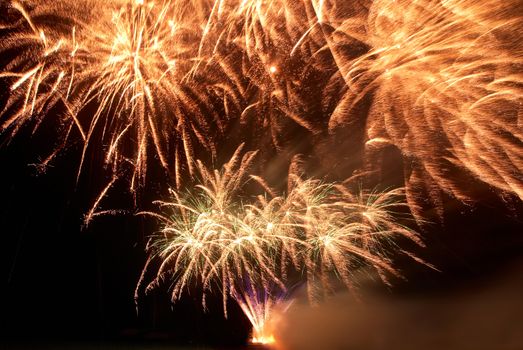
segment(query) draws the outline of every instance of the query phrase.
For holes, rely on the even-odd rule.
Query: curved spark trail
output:
[[[223,130],[223,125],[211,103],[213,83],[195,84],[197,77],[190,78],[193,67],[205,60],[197,51],[202,34],[194,30],[205,22],[205,4],[200,3],[177,5],[173,2],[114,1],[108,2],[82,0],[78,2],[12,2],[11,12],[18,14],[18,19],[12,26],[10,35],[1,42],[1,52],[17,52],[0,76],[10,80],[12,95],[4,109],[1,129],[13,135],[26,123],[33,122],[37,126],[57,103],[64,107],[63,123],[69,124],[77,130],[85,145],[80,166],[81,171],[87,147],[92,144],[103,143],[106,164],[118,170],[129,162],[134,169],[130,183],[133,190],[144,183],[150,151],[168,172],[174,169],[176,181],[180,181],[182,166],[192,173],[192,153],[196,144],[213,153],[212,130]],[[221,74],[208,68],[204,74]]]
[[[348,86],[329,121],[331,130],[350,122],[354,115],[353,110],[365,99],[371,99],[370,109],[366,118],[367,150],[370,154],[386,145],[392,145],[401,151],[405,160],[405,183],[413,210],[421,192],[427,194],[432,204],[441,209],[441,191],[464,201],[474,200],[472,193],[455,174],[466,174],[500,190],[523,198],[523,136],[521,132],[523,92],[523,59],[521,41],[517,38],[523,23],[519,15],[506,15],[511,8],[511,2],[491,1],[482,2],[466,1],[405,0],[387,1],[376,0],[371,2],[368,11],[360,21],[366,30],[362,33],[359,26],[348,27],[344,34],[362,41],[370,48],[364,55],[344,60],[340,73]],[[423,212],[415,212],[420,218]]]

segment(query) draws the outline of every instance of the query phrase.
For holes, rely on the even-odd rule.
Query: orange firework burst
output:
[[[317,130],[306,104],[299,73],[286,77],[287,53],[308,25],[308,17],[300,17],[299,13],[310,7],[304,3],[293,6],[285,1],[271,4],[263,1],[236,1],[176,0],[152,1],[122,0],[106,2],[92,0],[48,2],[30,0],[11,2],[8,8],[10,19],[0,49],[8,58],[0,76],[10,87],[10,95],[1,115],[1,132],[14,136],[22,126],[33,123],[35,130],[49,113],[59,114],[66,126],[60,146],[42,162],[45,167],[70,139],[80,137],[84,145],[77,176],[81,173],[88,148],[99,150],[101,143],[106,165],[113,174],[109,187],[131,166],[130,187],[133,192],[145,183],[147,166],[151,158],[173,176],[179,189],[184,175],[195,175],[194,158],[196,148],[215,158],[217,137],[225,134],[230,121],[251,121],[270,127],[271,138],[278,148],[283,141],[285,128],[293,123],[309,130]],[[287,34],[279,34],[279,20],[288,23]],[[86,221],[97,209],[94,205]],[[284,14],[278,9],[285,6]]]
[[[131,164],[134,170],[130,185],[134,191],[145,179],[148,154],[152,149],[160,163],[168,172],[173,171],[179,184],[184,164],[189,173],[193,172],[192,159],[195,143],[213,154],[214,150],[213,135],[223,130],[223,124],[215,109],[210,106],[212,84],[193,84],[198,78],[190,74],[194,66],[204,60],[197,52],[202,33],[194,30],[205,25],[206,5],[197,1],[180,6],[171,1],[155,3],[147,1],[113,1],[109,3],[91,0],[84,0],[74,3],[66,1],[49,3],[36,1],[12,2],[10,11],[20,16],[12,26],[10,35],[0,46],[2,52],[19,51],[4,69],[1,77],[10,79],[12,95],[3,112],[2,130],[14,135],[21,126],[32,120],[37,124],[58,103],[66,110],[62,120],[78,131],[85,145],[81,165],[88,146],[100,142],[104,145],[106,162],[119,170],[123,164]],[[220,74],[207,69],[206,74]]]
[[[366,126],[368,152],[372,152],[387,144],[396,146],[407,160],[405,180],[413,210],[421,190],[428,194],[433,204],[441,208],[440,189],[466,202],[471,199],[470,191],[461,184],[454,173],[467,173],[492,186],[523,198],[523,155],[522,151],[523,135],[520,130],[523,95],[521,71],[523,60],[520,40],[512,30],[522,26],[521,17],[504,15],[511,2],[489,1],[481,3],[465,1],[415,0],[383,1],[371,1],[368,13],[358,19],[361,26],[347,26],[338,30],[367,44],[371,50],[357,58],[345,60],[340,71],[347,84],[347,90],[330,119],[332,131],[354,118],[355,107],[365,98],[373,96]],[[364,27],[366,32],[356,30]]]

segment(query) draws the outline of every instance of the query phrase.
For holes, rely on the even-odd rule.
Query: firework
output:
[[[245,315],[252,325],[252,333],[251,342],[254,344],[272,344],[276,342],[273,334],[275,325],[277,324],[280,316],[287,311],[292,304],[292,301],[285,300],[285,292],[275,293],[280,288],[272,288],[268,290],[254,286],[248,283],[244,286],[242,293],[233,291],[232,297],[238,304]]]
[[[1,132],[13,138],[23,126],[32,125],[35,131],[49,114],[61,116],[58,146],[42,163],[42,169],[71,141],[81,140],[84,144],[78,171],[79,178],[89,151],[103,154],[106,166],[112,176],[86,217],[86,222],[99,213],[97,206],[118,178],[129,179],[131,192],[144,185],[149,162],[162,166],[180,188],[185,177],[195,175],[194,155],[199,149],[213,160],[216,156],[216,139],[225,133],[232,121],[251,121],[255,124],[269,126],[272,141],[278,149],[284,141],[284,131],[292,122],[308,130],[318,130],[308,109],[300,80],[301,68],[291,77],[283,73],[288,64],[284,48],[294,45],[308,25],[309,17],[298,15],[312,8],[304,3],[296,5],[283,1],[271,4],[263,1],[152,1],[122,0],[109,2],[93,0],[47,2],[30,0],[26,1],[11,1],[7,9],[9,17],[4,29],[0,50],[6,57],[0,76],[10,88],[8,100],[0,116]],[[276,38],[281,20],[288,24],[287,32]],[[294,49],[293,57],[301,57],[292,65],[303,66],[304,55],[298,55],[299,49]]]
[[[335,275],[351,290],[355,289],[352,273],[363,266],[372,266],[386,283],[388,274],[400,275],[393,266],[389,256],[400,251],[394,243],[399,235],[421,245],[421,241],[415,232],[399,224],[402,190],[384,192],[366,193],[360,190],[356,196],[344,184],[323,184],[319,181],[294,179],[294,186],[286,196],[260,197],[248,204],[240,201],[238,195],[245,181],[250,178],[262,182],[259,178],[246,175],[255,153],[248,153],[241,159],[240,148],[222,170],[208,170],[199,163],[202,183],[196,192],[184,197],[173,192],[174,202],[157,202],[163,207],[170,208],[169,214],[148,212],[142,214],[157,216],[164,224],[159,236],[151,240],[150,251],[161,260],[156,277],[147,288],[154,288],[165,279],[173,279],[172,301],[178,300],[186,288],[198,286],[204,290],[203,306],[206,307],[205,294],[215,288],[222,293],[224,310],[227,315],[226,302],[229,297],[237,301],[253,325],[255,338],[266,337],[270,334],[265,328],[275,298],[271,291],[277,290],[286,291],[286,285],[296,273],[306,272],[310,301],[318,301],[322,294],[332,290]],[[315,282],[319,277],[321,284]]]
[[[350,290],[356,290],[354,272],[372,268],[385,283],[400,273],[393,266],[392,256],[401,252],[424,264],[419,258],[398,248],[397,237],[423,245],[417,234],[409,228],[409,210],[420,224],[424,215],[420,201],[442,214],[444,192],[466,203],[475,198],[467,183],[471,177],[496,189],[523,198],[523,135],[521,131],[523,92],[523,51],[518,34],[523,26],[516,0],[371,0],[355,1],[329,0],[94,0],[60,1],[10,0],[2,26],[0,80],[9,87],[8,97],[0,117],[0,133],[12,138],[27,124],[37,129],[48,115],[60,115],[60,145],[42,162],[44,166],[70,142],[79,139],[83,146],[77,177],[91,151],[101,152],[111,177],[86,215],[86,224],[96,216],[115,211],[100,210],[101,201],[120,178],[128,180],[133,193],[146,184],[147,169],[160,166],[176,183],[170,201],[159,202],[162,212],[145,212],[163,221],[163,228],[150,244],[151,260],[161,260],[155,279],[147,285],[150,290],[167,279],[173,279],[172,300],[179,300],[186,289],[201,287],[205,309],[207,293],[221,293],[225,315],[227,299],[234,298],[252,323],[256,341],[270,341],[268,326],[278,295],[303,274],[311,303],[336,290],[340,283]],[[201,152],[206,160],[219,160],[219,142],[233,137],[231,131],[250,123],[252,127],[235,142],[252,139],[261,153],[279,153],[291,158],[299,151],[287,146],[306,134],[314,156],[323,157],[335,152],[326,145],[335,137],[362,139],[364,144],[344,151],[345,155],[365,158],[353,170],[372,170],[381,166],[372,162],[386,145],[400,149],[404,162],[405,188],[385,191],[353,190],[347,183],[327,183],[290,174],[287,194],[278,194],[260,177],[249,175],[256,152],[238,150],[222,170],[210,170],[205,163],[196,160]],[[266,192],[254,198],[242,190],[247,181],[259,183]],[[184,181],[199,177],[201,183],[191,191],[182,192]]]
[[[239,190],[245,179],[245,174],[256,153],[248,153],[238,161],[240,148],[222,172],[208,170],[199,162],[198,166],[203,182],[197,195],[183,198],[173,191],[175,202],[157,202],[162,206],[170,207],[175,211],[171,217],[147,212],[163,220],[165,226],[159,239],[153,241],[152,249],[164,260],[158,271],[158,278],[149,285],[151,289],[167,274],[174,274],[175,283],[172,294],[173,301],[180,298],[184,289],[194,283],[200,283],[204,291],[209,291],[218,284],[222,290],[224,309],[226,314],[226,303],[229,293],[240,291],[246,277],[251,284],[265,286],[270,282],[275,282],[283,287],[282,283],[274,273],[274,255],[272,251],[276,241],[285,237],[278,237],[271,229],[267,229],[268,224],[263,225],[255,218],[248,214],[243,217],[237,214],[243,212],[231,196]],[[205,308],[205,297],[203,301]]]
[[[26,123],[33,122],[36,129],[44,117],[58,104],[65,111],[61,122],[75,129],[84,143],[80,172],[88,146],[103,143],[106,163],[120,172],[126,164],[131,164],[133,171],[130,187],[134,190],[144,183],[148,159],[151,150],[166,171],[176,174],[175,179],[180,182],[183,167],[190,173],[194,171],[192,156],[196,144],[209,152],[214,153],[213,135],[223,130],[223,124],[210,101],[214,87],[211,81],[195,85],[198,77],[190,76],[193,67],[206,59],[197,52],[202,33],[196,30],[205,24],[206,5],[202,2],[184,2],[183,6],[170,1],[153,2],[145,1],[119,1],[103,2],[92,0],[84,0],[77,2],[62,1],[53,3],[36,1],[12,2],[10,13],[18,17],[12,24],[7,37],[2,40],[0,50],[12,58],[3,69],[1,77],[9,80],[11,95],[2,115],[2,131],[13,135]],[[220,74],[209,69],[204,74]],[[71,137],[70,131],[65,134],[66,139]]]
[[[479,3],[471,1],[410,0],[390,1],[371,1],[368,12],[361,14],[354,25],[338,28],[345,36],[361,42],[370,48],[367,53],[355,58],[347,56],[339,72],[348,86],[330,119],[330,129],[334,130],[356,118],[357,106],[371,100],[366,123],[367,149],[370,154],[385,145],[393,145],[399,149],[406,160],[405,181],[413,210],[420,193],[427,193],[432,205],[441,206],[441,190],[465,201],[470,201],[473,196],[456,174],[472,176],[489,185],[523,198],[523,179],[521,175],[523,163],[521,124],[521,105],[523,98],[521,67],[523,62],[521,43],[513,31],[521,26],[521,17],[506,15],[511,2],[491,1]]]
[[[302,97],[287,89],[288,78],[283,79],[276,59],[269,51],[284,44],[261,46],[257,44],[275,34],[275,23],[283,19],[278,16],[280,5],[291,6],[285,2],[270,4],[260,1],[214,1],[198,0],[176,1],[122,0],[109,2],[93,0],[47,2],[35,1],[12,1],[7,13],[14,19],[6,25],[7,34],[2,40],[0,51],[9,57],[0,74],[10,87],[10,96],[2,114],[1,131],[14,136],[22,126],[33,122],[35,130],[53,108],[63,109],[62,121],[66,126],[60,148],[64,148],[68,139],[76,135],[83,139],[84,147],[79,168],[80,174],[88,147],[102,143],[105,162],[115,168],[116,174],[129,163],[133,170],[130,186],[132,190],[144,184],[147,167],[151,152],[168,173],[174,174],[177,186],[181,185],[183,174],[194,175],[193,159],[196,146],[215,156],[216,151],[214,137],[225,132],[227,120],[267,114],[276,145],[284,126],[280,120],[283,114],[308,129],[314,128],[295,107],[304,106]],[[306,18],[298,18],[295,8],[284,21],[299,20],[294,26],[306,25]],[[47,164],[58,150],[42,163]],[[286,40],[287,47],[294,40]]]
[[[21,127],[32,122],[36,129],[50,111],[62,110],[63,134],[56,150],[42,163],[47,164],[70,139],[78,137],[85,143],[79,168],[80,174],[88,148],[102,144],[105,161],[113,175],[126,178],[124,169],[131,168],[130,187],[133,191],[144,184],[149,161],[161,165],[180,189],[184,178],[195,175],[194,159],[199,150],[215,160],[219,138],[229,132],[229,126],[249,122],[266,130],[254,141],[265,144],[268,137],[277,151],[285,148],[299,129],[311,135],[313,146],[324,144],[326,132],[364,133],[366,163],[387,144],[398,148],[404,156],[407,198],[416,217],[421,220],[420,197],[424,197],[441,212],[443,191],[465,202],[474,198],[462,179],[471,176],[503,192],[523,197],[521,148],[522,50],[516,33],[523,26],[514,1],[489,0],[481,4],[467,0],[417,0],[344,2],[340,1],[192,0],[116,0],[108,2],[93,0],[47,2],[30,0],[10,2],[0,49],[6,58],[0,74],[10,87],[9,98],[1,116],[1,131],[14,136]],[[350,127],[362,121],[363,129]],[[346,154],[359,153],[360,149],[350,150]]]

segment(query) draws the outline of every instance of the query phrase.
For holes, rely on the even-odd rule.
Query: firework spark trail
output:
[[[250,0],[252,1],[225,1],[217,2],[205,29],[205,33],[221,33],[210,38],[206,37],[201,42],[200,51],[210,57],[208,63],[220,65],[228,74],[226,97],[224,101],[226,109],[238,113],[242,123],[252,119],[258,125],[266,127],[274,145],[279,149],[285,142],[285,129],[292,124],[297,125],[309,131],[318,132],[322,122],[313,117],[312,109],[307,102],[308,92],[307,87],[302,82],[308,71],[312,70],[308,61],[311,56],[306,54],[310,41],[303,50],[292,50],[309,26],[312,8],[308,2]],[[291,55],[291,50],[300,53]]]
[[[52,107],[61,103],[66,111],[63,122],[75,125],[85,144],[79,171],[80,173],[87,148],[101,141],[106,149],[106,162],[111,165],[131,163],[134,170],[130,185],[133,190],[144,183],[149,151],[153,150],[161,165],[168,171],[184,167],[192,173],[192,150],[197,144],[214,155],[213,128],[222,133],[224,125],[211,102],[212,84],[194,84],[185,79],[199,59],[197,48],[202,34],[194,31],[205,22],[205,3],[197,1],[178,4],[168,1],[154,3],[147,1],[113,1],[109,3],[91,0],[83,0],[75,3],[66,1],[48,3],[33,1],[12,3],[12,11],[20,15],[8,37],[3,40],[0,48],[3,53],[18,52],[3,69],[2,78],[10,79],[12,96],[3,110],[2,131],[15,135],[19,128],[32,119],[37,126]],[[204,74],[219,76],[220,72],[207,69]],[[131,151],[127,151],[129,142],[135,145]],[[173,159],[186,163],[172,165]],[[89,110],[89,106],[95,104],[94,112]],[[180,180],[182,174],[176,174],[176,180]]]
[[[347,83],[347,91],[342,97],[330,119],[330,129],[334,130],[354,118],[355,108],[363,99],[373,97],[367,120],[367,150],[371,153],[385,144],[391,144],[398,148],[413,166],[406,165],[406,184],[413,210],[422,191],[430,195],[432,204],[440,203],[440,189],[464,201],[471,200],[470,191],[453,175],[456,171],[465,172],[494,187],[523,198],[523,135],[521,131],[521,104],[523,100],[523,77],[521,70],[523,59],[520,42],[512,31],[522,26],[521,18],[499,15],[511,6],[498,1],[488,1],[479,5],[469,1],[403,0],[393,2],[376,0],[371,3],[368,14],[360,20],[366,23],[365,36],[348,25],[344,34],[361,41],[371,48],[367,53],[354,59],[346,59],[340,72]]]
[[[232,296],[253,326],[252,333],[251,342],[255,344],[272,344],[276,342],[273,333],[281,315],[287,311],[294,302],[291,300],[285,300],[285,292],[277,293],[274,289],[280,288],[272,288],[268,290],[258,288],[247,282],[240,291],[232,290]]]
[[[280,147],[287,119],[307,129],[317,131],[317,125],[311,122],[299,74],[285,77],[284,65],[291,47],[297,42],[311,21],[312,7],[306,3],[251,1],[120,1],[102,2],[95,0],[83,0],[78,2],[62,1],[50,3],[39,1],[11,2],[10,15],[14,17],[0,50],[11,58],[0,74],[11,85],[11,95],[2,114],[2,132],[14,136],[23,125],[33,122],[35,130],[50,111],[56,106],[63,108],[62,123],[75,127],[84,144],[78,175],[80,176],[88,148],[98,148],[99,142],[103,145],[106,163],[119,174],[125,174],[123,169],[131,165],[130,187],[133,191],[144,184],[147,167],[152,152],[160,165],[173,175],[178,188],[186,174],[195,175],[193,159],[196,147],[201,147],[214,158],[216,154],[215,135],[224,133],[229,121],[253,117],[257,123],[269,125],[274,145]],[[62,149],[75,134],[67,132],[58,147]],[[312,45],[310,41],[293,52]],[[58,148],[47,161],[60,152]]]
[[[323,184],[319,181],[294,179],[294,186],[287,195],[268,198],[260,196],[250,204],[239,202],[238,193],[247,179],[247,174],[255,153],[249,152],[240,158],[241,147],[222,170],[208,170],[200,164],[199,169],[202,180],[195,193],[183,197],[174,192],[172,202],[157,202],[167,209],[162,212],[143,212],[159,219],[164,224],[160,234],[151,241],[150,250],[161,262],[154,280],[148,284],[147,291],[156,287],[166,279],[173,279],[172,301],[180,299],[184,290],[198,286],[203,290],[202,306],[206,307],[205,294],[216,288],[222,292],[224,311],[227,315],[226,302],[229,297],[236,300],[249,317],[257,334],[268,334],[263,330],[271,298],[257,298],[259,288],[264,294],[276,289],[285,290],[291,271],[306,273],[310,300],[314,302],[333,289],[338,277],[350,290],[355,290],[352,274],[362,266],[372,266],[384,282],[388,283],[387,274],[402,276],[393,267],[390,256],[401,251],[394,242],[401,236],[422,246],[421,241],[415,232],[398,223],[401,213],[403,191],[398,189],[386,192],[366,193],[361,191],[355,195],[343,184]]]
[[[384,283],[389,283],[387,274],[402,277],[393,267],[389,256],[398,249],[394,243],[399,237],[403,237],[423,247],[422,241],[415,232],[399,222],[409,217],[401,213],[406,209],[406,204],[402,202],[404,195],[404,189],[398,189],[382,192],[367,192],[360,190],[355,194],[342,184],[323,184],[317,180],[307,180],[303,181],[298,179],[286,199],[289,204],[285,207],[285,214],[293,217],[291,221],[297,223],[299,229],[294,231],[294,236],[301,247],[296,246],[285,253],[292,255],[299,254],[295,268],[305,267],[307,274],[309,298],[312,302],[334,289],[333,275],[340,279],[347,288],[353,292],[357,289],[352,274],[362,266],[370,266],[377,272]]]
[[[173,300],[180,299],[183,289],[198,281],[205,291],[210,290],[218,284],[222,292],[225,313],[227,297],[231,290],[241,290],[236,286],[242,283],[242,276],[247,276],[253,284],[266,286],[269,281],[274,281],[284,286],[274,273],[274,262],[269,248],[273,245],[274,240],[281,239],[262,228],[247,223],[252,219],[245,219],[235,214],[237,205],[231,197],[245,180],[245,174],[256,153],[247,153],[239,160],[240,148],[222,172],[206,170],[200,163],[199,168],[203,184],[198,187],[200,191],[198,196],[185,199],[173,192],[175,201],[171,203],[159,202],[160,205],[172,208],[174,212],[172,217],[154,214],[165,222],[162,238],[154,242],[163,261],[158,271],[158,279],[149,284],[151,289],[166,275],[174,272],[175,280],[172,295]],[[205,308],[205,296],[203,302]]]

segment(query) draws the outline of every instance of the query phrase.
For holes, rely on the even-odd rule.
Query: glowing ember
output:
[[[275,339],[273,335],[263,336],[265,335],[257,335],[259,336],[255,336],[251,339],[251,343],[256,344],[266,345],[273,344],[275,343]]]

